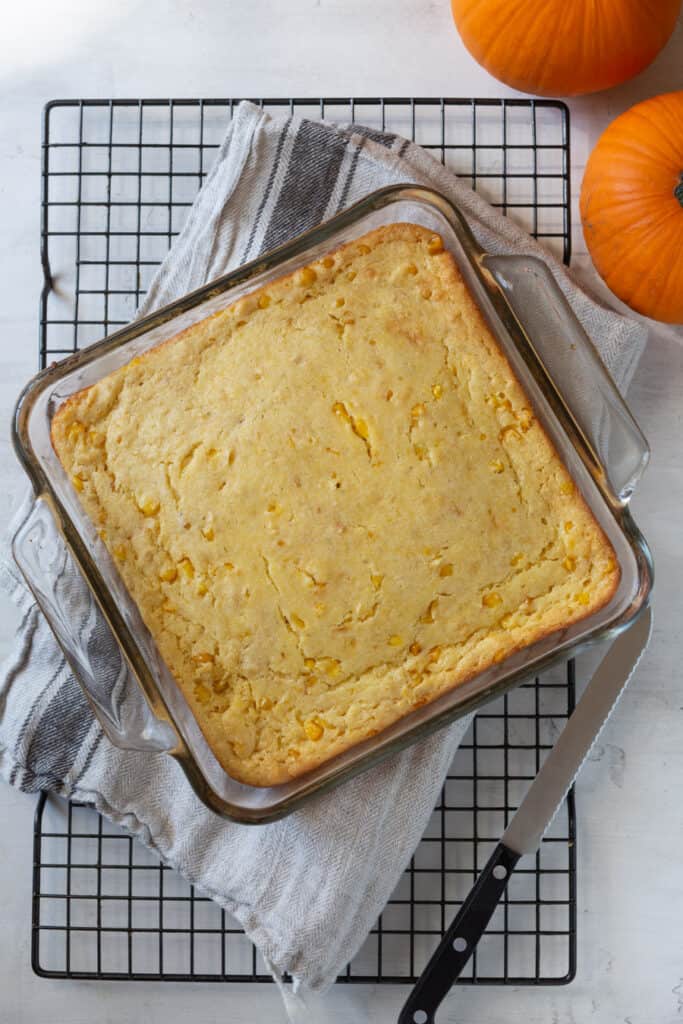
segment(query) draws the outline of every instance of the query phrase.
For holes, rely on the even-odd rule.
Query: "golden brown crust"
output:
[[[105,543],[217,758],[232,776],[251,785],[276,785],[312,769],[529,644],[594,612],[611,599],[620,575],[611,547],[564,468],[439,238],[417,225],[393,224],[377,230],[262,288],[150,351],[60,406],[51,426],[54,448],[76,485],[84,508],[103,530]]]

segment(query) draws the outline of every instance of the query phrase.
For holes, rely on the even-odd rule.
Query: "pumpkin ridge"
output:
[[[633,108],[625,113],[632,116],[632,133],[629,140],[622,140],[625,149],[632,148],[636,151],[656,155],[661,161],[670,162],[677,169],[683,156],[679,123],[679,113],[668,104],[669,93],[645,102],[651,107],[648,113]],[[614,134],[619,136],[619,128]],[[614,127],[616,120],[610,127]]]
[[[681,157],[681,151],[676,142],[678,125],[672,125],[672,135],[667,135],[663,130],[653,129],[650,118],[644,116],[630,117],[630,129],[628,137],[623,137],[623,127],[618,122],[618,117],[606,130],[600,138],[608,143],[620,154],[631,162],[636,156],[651,166],[653,154],[660,161],[678,167]],[[627,111],[621,118],[632,112]]]
[[[646,309],[652,281],[656,281],[661,293],[666,294],[666,287],[674,269],[672,262],[668,259],[666,251],[661,251],[655,259],[647,268],[647,276],[644,272],[636,278],[635,286],[631,294],[631,300],[636,308]]]
[[[656,280],[659,292],[665,293],[665,286],[676,268],[674,263],[668,258],[666,244],[668,238],[664,235],[659,235],[657,240],[661,247],[656,257],[648,261],[646,268],[638,258],[631,267],[630,273],[622,284],[621,293],[624,300],[637,311],[647,315],[648,303],[652,282]],[[605,275],[606,281],[611,288],[615,273],[620,274],[619,267]],[[639,254],[643,248],[639,241]],[[668,308],[666,300],[663,305]],[[627,254],[629,249],[625,246]]]
[[[611,213],[628,208],[640,209],[644,207],[655,209],[654,213],[645,212],[638,220],[633,222],[632,226],[637,225],[642,219],[650,222],[658,216],[663,220],[678,212],[673,204],[670,208],[660,209],[663,198],[667,198],[668,193],[659,191],[642,197],[636,194],[632,196],[626,196],[622,193],[605,195],[603,190],[600,199],[600,207],[601,213]],[[589,217],[590,200],[586,205],[586,213]]]
[[[670,260],[665,260],[664,267],[664,272],[660,280],[661,285],[664,291],[668,290],[669,287],[673,285],[676,276],[681,273],[681,268],[674,262]]]
[[[621,235],[627,237],[637,234],[639,244],[649,244],[652,240],[652,236],[657,236],[666,226],[671,218],[671,211],[659,215],[657,219],[650,217],[644,217],[637,221],[631,223],[627,226],[619,229]]]

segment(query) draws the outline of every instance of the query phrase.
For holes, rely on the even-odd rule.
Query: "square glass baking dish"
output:
[[[529,256],[487,254],[477,244],[462,213],[439,193],[417,186],[393,186],[374,193],[317,228],[47,369],[29,383],[17,403],[13,431],[14,447],[34,487],[34,504],[14,538],[13,553],[109,739],[121,748],[168,754],[178,761],[198,796],[214,811],[237,822],[258,823],[289,813],[309,798],[478,707],[588,643],[614,635],[629,626],[647,603],[653,580],[652,556],[629,511],[629,498],[648,461],[648,445],[592,345],[544,262]],[[440,234],[559,454],[615,550],[621,570],[620,584],[609,603],[587,618],[539,640],[395,723],[384,731],[298,779],[273,788],[249,787],[229,777],[214,758],[179,688],[164,663],[95,528],[82,509],[74,489],[55,454],[50,439],[51,419],[63,401],[141,353],[262,285],[383,224],[405,221],[420,224]],[[93,618],[91,636],[75,629],[71,612],[87,586],[102,614]],[[97,665],[115,650],[122,671],[102,672]]]

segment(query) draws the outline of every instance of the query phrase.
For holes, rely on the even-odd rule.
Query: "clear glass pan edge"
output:
[[[150,332],[166,326],[175,334],[178,318],[234,289],[253,290],[264,276],[282,273],[292,264],[306,262],[333,240],[338,245],[347,229],[352,233],[372,213],[387,210],[404,201],[430,206],[448,221],[466,257],[479,298],[483,291],[492,301],[494,317],[501,318],[501,301],[517,323],[501,284],[485,269],[486,253],[477,245],[462,214],[445,198],[423,187],[397,186],[377,191],[327,223],[308,232],[279,249],[203,287],[42,372],[27,385],[17,404],[13,427],[13,440],[17,454],[32,482],[37,497],[47,497],[59,529],[113,631],[153,711],[182,734],[168,708],[155,678],[111,595],[109,585],[83,539],[66,504],[32,446],[29,427],[32,413],[42,395],[65,377],[126,349],[124,362],[135,354],[127,348]],[[377,761],[462,716],[556,662],[562,661],[591,643],[616,635],[628,626],[646,605],[654,576],[650,551],[632,518],[625,500],[610,489],[607,474],[599,464],[591,469],[595,481],[629,545],[637,565],[638,580],[632,601],[612,620],[571,645],[564,645],[506,673],[503,677],[478,691],[451,691],[449,707],[438,699],[419,720],[410,715],[400,736],[383,735],[329,764],[322,773],[312,773],[290,794],[284,794],[265,807],[244,806],[220,797],[208,782],[192,752],[182,738],[171,754],[178,760],[199,797],[216,812],[239,822],[269,821],[290,812],[307,799],[368,768]],[[553,410],[585,464],[585,437],[575,434],[566,401]],[[542,364],[536,368],[552,393],[561,393]],[[587,460],[595,462],[595,451],[590,451]]]

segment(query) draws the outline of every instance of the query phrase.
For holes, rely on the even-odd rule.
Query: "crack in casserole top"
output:
[[[535,640],[593,612],[611,598],[620,577],[614,553],[540,425],[438,235],[412,224],[392,224],[372,232],[287,277],[275,281],[152,349],[64,403],[53,419],[53,445],[218,760],[231,776],[261,787],[281,783],[317,766]]]

